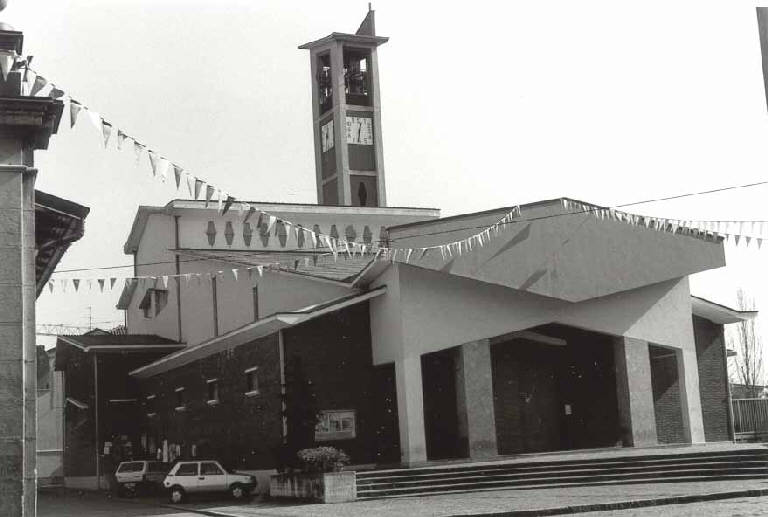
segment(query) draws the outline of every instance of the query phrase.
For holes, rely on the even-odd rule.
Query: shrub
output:
[[[345,465],[349,464],[349,458],[344,452],[333,447],[324,446],[320,447],[299,450],[297,455],[301,463],[303,470],[314,473],[323,472],[337,472],[342,470]]]

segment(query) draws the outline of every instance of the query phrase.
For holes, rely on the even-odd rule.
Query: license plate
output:
[[[127,483],[125,483],[124,486],[126,488],[131,489],[135,488],[136,484],[137,483],[131,482]]]

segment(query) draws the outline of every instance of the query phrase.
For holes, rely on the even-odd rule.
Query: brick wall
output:
[[[730,437],[730,428],[727,385],[728,381],[725,353],[723,326],[698,317],[693,316],[693,324],[697,356],[699,379],[699,387],[705,436],[706,441],[728,441]]]
[[[182,456],[190,456],[192,445],[196,446],[197,456],[218,459],[230,467],[257,469],[274,467],[275,449],[282,441],[282,426],[278,339],[277,333],[226,351],[215,354],[140,382],[144,415],[156,413],[145,420],[148,434],[153,435],[158,445],[164,440],[182,446]],[[259,394],[246,396],[248,390],[245,370],[257,366]],[[208,404],[208,383],[209,379],[218,379],[219,404]],[[177,410],[176,388],[184,387],[184,410]],[[148,395],[154,395],[154,399],[146,400]]]
[[[164,439],[182,446],[182,456],[190,456],[193,443],[198,456],[213,457],[232,467],[244,469],[267,469],[276,467],[277,451],[282,443],[282,407],[279,362],[278,334],[274,334],[141,381],[143,413],[156,413],[146,420],[146,430],[159,444]],[[354,464],[374,461],[376,454],[377,407],[372,403],[377,379],[372,362],[367,302],[351,307],[285,330],[283,339],[286,362],[294,356],[300,357],[317,402],[318,409],[352,409],[356,411],[356,439],[321,443],[340,447],[350,455]],[[245,370],[258,365],[259,395],[245,396],[247,391]],[[207,401],[207,379],[218,379],[219,403],[211,406]],[[176,410],[176,391],[180,387],[184,388],[185,410]],[[145,398],[150,394],[156,395],[152,401]]]
[[[651,368],[651,378],[658,443],[685,443],[685,439],[680,390],[678,374],[677,358],[674,350],[651,345],[649,345]]]
[[[354,439],[326,442],[317,445],[331,445],[342,449],[349,455],[353,463],[367,463],[375,461],[378,448],[377,435],[382,409],[371,404],[379,394],[376,371],[373,366],[371,344],[368,303],[361,303],[343,310],[321,317],[299,326],[284,331],[285,356],[287,361],[293,356],[300,357],[307,377],[312,383],[318,410],[351,409],[356,411],[356,435]]]

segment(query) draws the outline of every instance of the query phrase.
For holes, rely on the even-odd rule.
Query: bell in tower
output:
[[[383,157],[382,153],[380,97],[376,48],[389,39],[375,35],[374,10],[369,11],[355,34],[333,33],[323,38],[300,46],[299,49],[309,49],[312,78],[313,124],[318,202],[322,205],[367,206],[386,207]]]

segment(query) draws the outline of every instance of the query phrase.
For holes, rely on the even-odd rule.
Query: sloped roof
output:
[[[72,336],[59,336],[58,340],[77,347],[87,351],[94,348],[108,348],[121,349],[136,347],[182,347],[185,345],[176,341],[151,334],[88,334]]]
[[[265,266],[280,263],[279,270],[292,273],[346,283],[350,283],[374,260],[371,254],[350,256],[344,252],[339,252],[336,258],[330,253],[315,253],[311,252],[303,253],[256,252],[249,250],[174,250],[180,256],[194,257],[225,262],[236,266],[247,267],[261,265]]]
[[[737,323],[753,319],[758,315],[758,311],[744,311],[731,308],[697,296],[692,295],[691,298],[693,314],[718,324],[728,324]]]
[[[35,259],[36,281],[36,292],[38,296],[71,243],[80,239],[84,233],[84,221],[90,209],[76,203],[39,191],[35,191],[35,241],[37,253]]]
[[[270,315],[194,346],[189,347],[166,356],[130,372],[134,376],[141,378],[146,378],[192,362],[229,348],[232,348],[275,333],[285,328],[301,324],[318,317],[368,300],[375,297],[382,295],[386,292],[386,286],[381,286],[366,292],[358,292],[317,304],[311,305],[295,311],[280,312]]]

